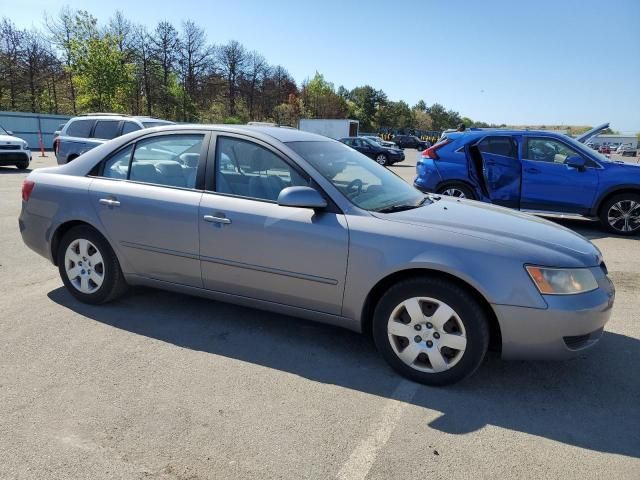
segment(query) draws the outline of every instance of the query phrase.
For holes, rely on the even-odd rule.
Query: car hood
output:
[[[8,142],[12,144],[22,144],[23,140],[17,137],[8,135],[0,134],[0,143],[4,143],[6,144]]]
[[[575,140],[582,143],[586,143],[592,138],[607,128],[609,128],[610,123],[605,123],[595,127],[579,136],[575,138]]]
[[[496,248],[507,248],[521,256],[524,263],[535,263],[543,266],[560,267],[591,267],[599,265],[602,260],[600,252],[590,241],[569,229],[547,220],[506,208],[480,202],[440,196],[432,203],[414,209],[387,214],[373,213],[376,217],[394,222],[400,222],[449,232],[492,242],[496,244]]]

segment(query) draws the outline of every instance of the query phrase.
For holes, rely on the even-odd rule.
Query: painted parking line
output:
[[[400,419],[404,409],[410,404],[420,385],[403,379],[396,388],[381,412],[379,421],[375,423],[360,444],[356,447],[338,473],[337,478],[341,480],[364,480],[372,467],[380,450],[384,447]]]

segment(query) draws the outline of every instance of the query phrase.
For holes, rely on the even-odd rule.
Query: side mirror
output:
[[[585,162],[584,158],[580,156],[571,156],[566,159],[565,163],[570,167],[575,168],[580,170],[585,168],[586,163]]]
[[[304,186],[295,186],[283,189],[280,193],[277,200],[278,205],[292,207],[318,209],[322,209],[327,207],[327,201],[321,196],[319,192],[313,188]]]

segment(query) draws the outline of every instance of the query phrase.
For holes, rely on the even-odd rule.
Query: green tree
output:
[[[72,45],[72,53],[75,60],[72,66],[78,89],[78,103],[81,108],[100,111],[122,111],[126,108],[120,101],[125,97],[124,93],[133,79],[133,66],[124,62],[116,38],[109,34],[102,36],[93,36],[83,41],[75,39]]]

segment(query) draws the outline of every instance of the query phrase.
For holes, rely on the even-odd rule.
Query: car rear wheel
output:
[[[102,236],[89,226],[79,226],[71,229],[65,234],[60,242],[57,254],[57,261],[60,275],[66,287],[73,296],[84,303],[99,304],[113,300],[126,291],[126,283],[116,256],[109,244]]]
[[[457,284],[445,279],[426,277],[402,281],[389,289],[380,300],[375,310],[373,324],[373,333],[376,346],[388,363],[400,374],[412,380],[429,385],[444,385],[454,383],[474,373],[481,364],[487,352],[489,341],[488,321],[484,310],[471,294]]]
[[[456,197],[458,198],[475,199],[475,195],[470,187],[459,183],[454,184],[449,184],[443,186],[438,189],[437,193],[448,196]]]
[[[640,233],[640,195],[632,193],[623,193],[614,196],[604,202],[600,210],[600,220],[603,227],[607,230],[615,234],[628,236]]]
[[[376,156],[375,161],[381,165],[386,166],[388,162],[387,156],[385,154],[381,153]]]

